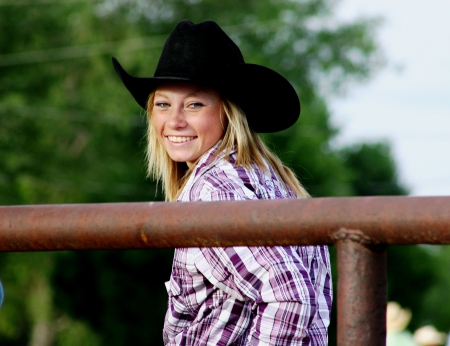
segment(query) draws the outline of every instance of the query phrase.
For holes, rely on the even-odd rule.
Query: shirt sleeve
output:
[[[201,248],[195,261],[196,268],[215,286],[236,299],[251,302],[252,318],[247,345],[327,345],[327,329],[329,322],[329,312],[331,308],[331,277],[329,265],[328,251],[326,247],[309,246],[299,247],[253,247]],[[235,200],[246,199],[239,195],[232,195],[224,191],[210,191],[201,196],[201,200]]]

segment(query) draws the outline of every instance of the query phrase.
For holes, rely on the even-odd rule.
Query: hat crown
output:
[[[204,75],[210,72],[227,66],[246,63],[245,62],[241,52],[237,46],[223,31],[214,21],[206,21],[198,24],[194,24],[187,20],[180,21],[168,38],[164,47],[154,75],[156,77],[174,77],[189,78],[192,76]]]

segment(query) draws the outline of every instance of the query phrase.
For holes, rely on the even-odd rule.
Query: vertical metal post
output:
[[[386,342],[386,246],[371,246],[365,239],[360,237],[361,232],[357,231],[342,232],[347,234],[336,242],[338,266],[338,293],[337,308],[338,312],[337,323],[337,346],[359,345],[370,346],[385,346]]]

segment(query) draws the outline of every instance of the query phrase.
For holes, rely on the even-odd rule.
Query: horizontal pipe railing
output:
[[[385,313],[386,301],[386,244],[450,244],[450,197],[355,197],[351,198],[323,198],[300,200],[280,200],[174,203],[132,203],[12,206],[0,207],[0,252],[15,251],[87,250],[104,249],[126,249],[252,245],[259,246],[288,245],[336,245],[338,252],[338,346],[356,345],[377,346],[385,345],[386,337]]]
[[[351,198],[320,198],[301,200],[276,200],[178,203],[129,203],[8,206],[0,207],[0,251],[28,251],[169,248],[177,247],[257,245],[261,246],[284,245],[333,244],[342,237],[355,237],[366,243],[383,244],[450,244],[450,197],[355,197]],[[355,230],[350,236],[345,230]]]

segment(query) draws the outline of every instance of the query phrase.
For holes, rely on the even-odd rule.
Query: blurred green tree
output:
[[[351,146],[340,150],[346,165],[352,172],[349,182],[352,186],[352,188],[356,195],[361,196],[392,195],[406,195],[409,191],[400,183],[397,170],[388,144],[383,142],[376,143],[364,143]]]

